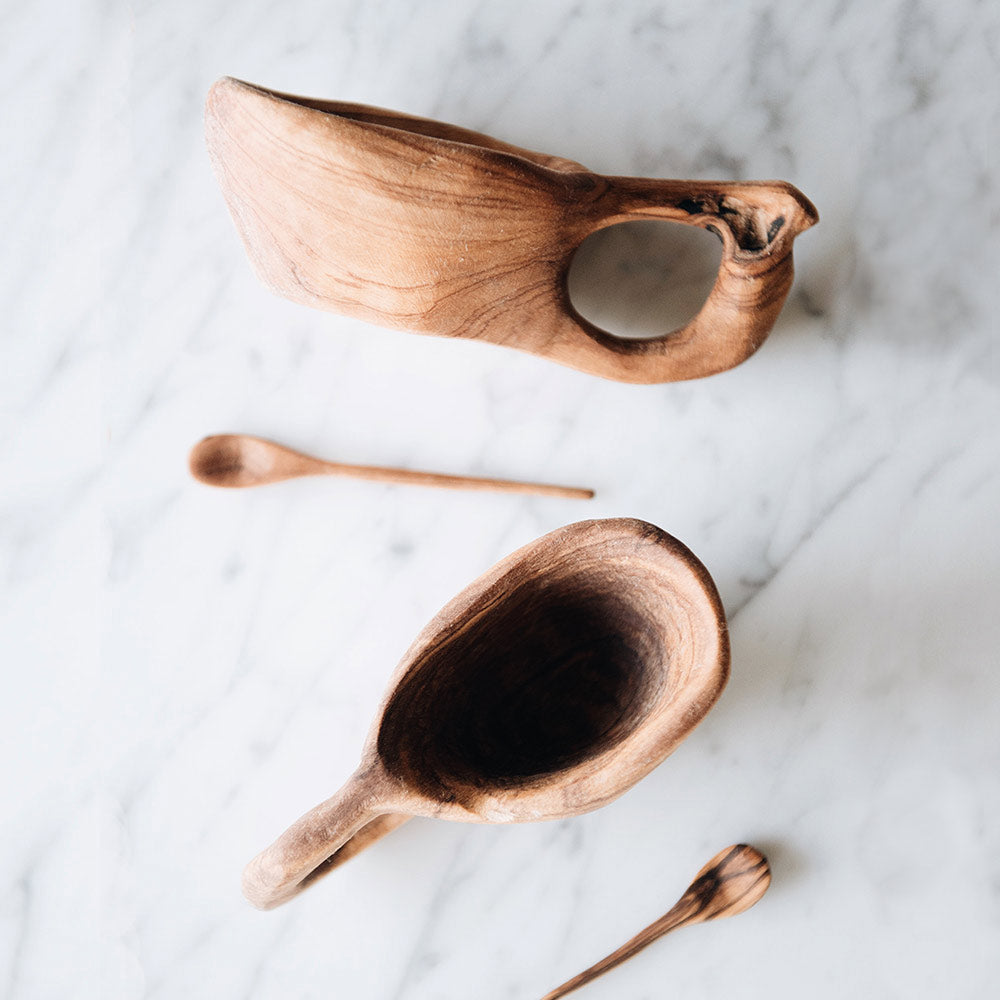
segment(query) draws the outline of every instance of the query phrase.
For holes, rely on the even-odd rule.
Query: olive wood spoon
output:
[[[658,938],[679,927],[737,914],[749,909],[762,897],[770,884],[771,876],[767,859],[752,846],[741,844],[729,847],[717,854],[699,873],[677,903],[663,916],[636,935],[613,953],[544,996],[541,1000],[558,1000],[635,955]]]
[[[346,476],[388,483],[405,483],[434,487],[537,494],[567,498],[590,499],[595,495],[591,489],[497,479],[451,475],[411,470],[329,462],[307,455],[271,441],[244,434],[225,434],[206,437],[192,449],[189,460],[191,474],[202,483],[218,487],[239,488],[270,484],[302,476],[329,474]]]

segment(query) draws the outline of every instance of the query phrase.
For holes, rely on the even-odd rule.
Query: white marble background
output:
[[[2,114],[0,284],[0,557],[3,696],[0,700],[0,995],[12,998],[528,998],[541,996],[665,911],[704,861],[731,841],[756,842],[773,859],[773,891],[748,915],[675,934],[580,994],[593,998],[986,997],[1000,971],[1000,680],[996,174],[998,18],[994,4],[823,0],[808,4],[616,2],[450,3],[222,0],[104,6],[40,0],[0,7]],[[797,242],[798,283],[769,342],[744,366],[703,382],[642,388],[609,383],[499,348],[387,332],[276,300],[253,279],[203,151],[201,108],[208,85],[225,73],[291,92],[378,104],[459,123],[611,173],[790,180],[816,201],[823,221]],[[649,518],[691,545],[714,573],[732,622],[733,678],[716,710],[667,763],[610,807],[572,821],[501,829],[415,821],[278,912],[256,913],[239,895],[241,865],[350,772],[387,676],[411,638],[442,603],[500,556],[547,530],[586,516]],[[334,458],[594,485],[592,504],[315,481],[248,493],[212,492],[187,478],[186,451],[204,433],[258,432]],[[641,237],[638,263],[614,259],[588,283],[617,289],[622,333],[659,323],[655,305],[642,309],[658,244]]]

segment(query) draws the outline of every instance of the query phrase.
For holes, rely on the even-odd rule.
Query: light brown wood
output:
[[[747,359],[768,336],[792,283],[792,240],[819,219],[814,206],[795,187],[783,182],[679,181],[600,176],[571,161],[522,149],[459,127],[373,107],[293,97],[224,77],[210,89],[206,110],[207,144],[220,185],[256,273],[274,292],[306,305],[358,317],[375,324],[514,347],[590,373],[627,382],[650,383],[690,379],[723,371]],[[723,256],[716,283],[699,313],[686,326],[657,338],[641,340],[618,338],[583,319],[570,303],[566,281],[572,257],[585,238],[598,229],[630,220],[654,218],[703,227],[723,240]]]
[[[316,475],[338,475],[380,482],[465,490],[478,490],[590,500],[595,495],[592,489],[479,477],[461,476],[403,469],[339,463],[322,460],[268,440],[241,433],[207,436],[192,449],[188,460],[191,474],[204,484],[227,488],[241,488],[272,484],[293,478]]]
[[[726,848],[704,866],[677,903],[662,917],[636,935],[613,953],[544,996],[541,1000],[558,1000],[632,957],[663,935],[680,927],[740,913],[751,907],[763,896],[770,884],[771,874],[766,858],[750,845],[741,844]]]
[[[244,895],[258,908],[273,908],[414,814],[470,822],[506,823],[552,819],[584,813],[612,801],[659,764],[707,713],[728,678],[729,642],[722,604],[707,570],[684,545],[652,524],[630,518],[582,521],[551,532],[505,558],[449,602],[420,634],[400,662],[368,736],[357,771],[334,796],[307,813],[245,868]]]

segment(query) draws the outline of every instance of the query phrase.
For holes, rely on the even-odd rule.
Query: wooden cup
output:
[[[337,794],[305,814],[245,868],[244,893],[254,905],[267,910],[289,899],[319,877],[414,815],[470,822],[506,823],[561,818],[592,810],[616,798],[661,762],[705,715],[719,695],[728,677],[729,647],[723,608],[708,572],[683,544],[653,525],[634,519],[586,520],[549,533],[508,556],[449,602],[419,635],[399,663],[366,742],[359,767]]]
[[[224,77],[211,88],[206,107],[206,140],[220,186],[257,274],[274,292],[306,305],[358,317],[375,324],[443,336],[469,338],[514,347],[596,375],[633,383],[654,383],[703,377],[735,366],[756,351],[772,328],[792,283],[792,240],[819,219],[810,200],[785,182],[712,182],[600,176],[572,161],[526,150],[466,129],[379,108],[294,97]],[[723,252],[717,280],[698,314],[686,326],[655,339],[619,339],[584,319],[570,303],[566,280],[573,254],[589,234],[618,222],[658,218],[709,229],[722,240]]]

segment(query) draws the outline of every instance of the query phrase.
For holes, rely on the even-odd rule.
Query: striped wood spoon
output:
[[[636,935],[613,953],[545,995],[544,1000],[561,998],[635,955],[658,938],[679,927],[741,913],[755,904],[763,895],[770,884],[771,876],[767,859],[752,846],[742,844],[729,847],[717,854],[699,873],[677,903],[663,916]]]

